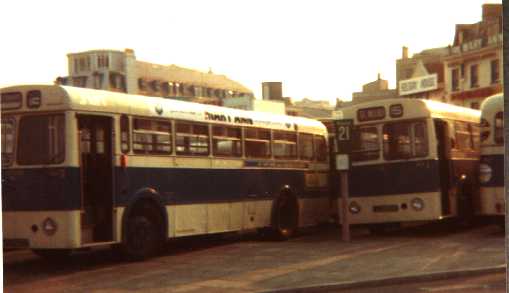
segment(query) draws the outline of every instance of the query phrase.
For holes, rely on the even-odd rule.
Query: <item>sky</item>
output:
[[[389,82],[389,88],[395,88],[395,60],[401,57],[402,46],[408,46],[410,55],[426,49],[446,46],[452,43],[456,24],[479,22],[482,16],[482,3],[503,3],[495,0],[393,0],[389,1],[369,0],[344,1],[308,0],[217,0],[213,1],[183,0],[179,1],[163,0],[125,1],[110,0],[64,1],[17,0],[0,2],[0,35],[3,39],[0,46],[0,87],[13,84],[40,83],[53,82],[57,76],[67,76],[67,54],[96,49],[134,49],[137,60],[160,64],[174,64],[184,67],[226,75],[252,89],[256,97],[261,98],[261,82],[266,81],[283,81],[283,95],[298,100],[305,98],[335,102],[336,98],[350,100],[353,92],[361,91],[363,84],[376,80],[378,73]]]

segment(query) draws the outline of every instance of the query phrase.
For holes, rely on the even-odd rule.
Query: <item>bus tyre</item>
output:
[[[72,251],[69,249],[33,249],[32,251],[37,255],[40,257],[53,261],[62,261],[69,257]]]
[[[126,237],[122,247],[123,252],[128,260],[139,261],[146,259],[156,254],[159,249],[161,241],[156,224],[148,217],[144,215],[137,215],[128,220],[127,226]]]
[[[275,203],[273,213],[273,226],[274,238],[277,240],[288,240],[296,234],[298,227],[298,220],[299,220],[297,199],[293,196],[288,193],[284,193],[279,196]]]

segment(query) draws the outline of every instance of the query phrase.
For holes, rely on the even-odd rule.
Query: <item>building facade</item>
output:
[[[204,103],[221,105],[224,98],[232,97],[253,97],[253,92],[245,86],[222,75],[218,75],[211,72],[203,72],[174,65],[160,65],[136,60],[134,51],[129,48],[124,51],[106,50],[95,50],[68,54],[68,69],[69,75],[65,77],[58,77],[55,82],[59,84],[136,94],[172,98]]]
[[[245,110],[257,111],[268,112],[276,114],[280,114],[282,115],[286,114],[286,107],[284,101],[261,100],[253,97],[249,97],[235,97],[225,98],[223,101],[223,106],[233,108]]]
[[[445,77],[445,82],[448,101],[454,104],[477,109],[485,98],[496,93],[502,92],[503,70],[502,53],[503,55],[502,4],[486,4],[482,6],[482,21],[472,24],[457,24],[453,45],[449,49],[449,55],[444,59]]]
[[[399,97],[427,99],[434,100],[443,102],[447,102],[444,74],[444,61],[448,53],[448,47],[427,49],[410,57],[409,56],[407,47],[403,47],[401,59],[396,60],[396,74],[397,92]]]
[[[374,81],[363,85],[362,88],[362,92],[354,92],[352,96],[352,102],[343,102],[340,106],[346,106],[375,100],[382,99],[386,99],[393,98],[397,97],[397,90],[393,89],[389,89],[387,80],[382,79],[380,74],[378,74],[378,78]]]

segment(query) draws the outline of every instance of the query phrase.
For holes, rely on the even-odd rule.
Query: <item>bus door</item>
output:
[[[447,122],[443,120],[435,119],[434,121],[436,134],[439,176],[440,187],[441,195],[441,201],[442,215],[451,215],[451,206],[450,201],[449,194],[451,179],[451,168],[448,154],[451,146],[449,140],[450,139],[449,128]]]
[[[82,196],[81,200],[82,204],[82,215],[81,219],[82,243],[113,241],[113,166],[112,161],[113,157],[112,146],[112,118],[102,116],[82,115],[78,115],[79,145],[81,177]]]

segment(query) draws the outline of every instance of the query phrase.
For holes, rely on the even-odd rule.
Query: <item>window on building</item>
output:
[[[504,132],[503,134],[504,126],[504,121],[503,112],[499,112],[495,115],[494,128],[494,137],[495,143],[502,145],[504,144]]]
[[[73,86],[80,87],[86,87],[87,83],[87,77],[85,76],[81,76],[83,77],[73,77]]]
[[[139,78],[138,81],[138,86],[139,90],[143,91],[146,90],[147,85],[146,81],[142,78]]]
[[[242,156],[241,130],[241,128],[233,127],[217,126],[213,126],[212,132],[213,134],[213,153],[215,156],[234,157],[238,157]]]
[[[97,56],[97,64],[98,68],[108,68],[109,66],[109,56],[107,55],[101,54]]]
[[[353,130],[353,144],[351,157],[353,161],[358,161],[375,160],[379,158],[380,145],[378,131],[376,127],[360,127]]]
[[[196,124],[184,122],[176,122],[176,151],[178,155],[206,156],[209,154],[209,133],[207,125],[200,124]]]
[[[102,89],[103,81],[103,74],[99,73],[95,73],[93,76],[94,88],[97,89]]]
[[[74,58],[73,67],[73,71],[74,73],[78,73],[79,71],[79,62],[78,58]]]
[[[271,153],[270,146],[270,132],[269,130],[254,128],[246,128],[245,133],[245,148],[246,156],[254,158],[263,158],[270,157]]]
[[[387,160],[392,160],[407,159],[417,157],[425,157],[428,153],[428,149],[426,125],[425,121],[417,121],[415,122],[404,122],[385,124],[383,127],[383,148],[384,158]]]
[[[311,160],[314,158],[313,141],[313,136],[310,134],[302,134],[302,132],[299,136],[299,158],[302,160]]]
[[[74,65],[78,70],[76,71],[89,71],[90,69],[90,56],[86,56],[84,57],[80,57],[74,60]]]
[[[275,158],[288,159],[297,159],[297,134],[293,132],[277,131],[273,131],[273,153]]]
[[[163,96],[168,96],[169,94],[169,86],[167,82],[162,82],[161,85],[161,91]]]
[[[479,86],[478,81],[478,65],[476,64],[470,66],[470,87],[473,88],[477,87]]]
[[[456,69],[452,69],[451,74],[451,87],[452,91],[458,91],[459,89],[459,73],[457,67]]]
[[[499,73],[500,67],[499,60],[497,59],[493,60],[492,60],[490,64],[491,66],[491,82],[492,84],[497,83],[499,82],[500,76],[500,71]]]
[[[170,154],[172,150],[171,129],[171,123],[168,121],[162,121],[136,118],[133,121],[133,150],[135,153],[158,154]]]

